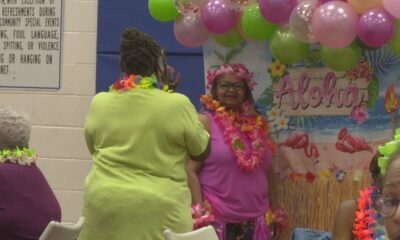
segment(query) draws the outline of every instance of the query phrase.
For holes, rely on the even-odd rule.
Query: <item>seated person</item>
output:
[[[37,158],[33,150],[28,148],[28,144],[30,137],[31,126],[27,115],[13,108],[0,105],[0,240],[37,240],[51,220],[61,221],[61,210],[58,202],[45,178],[35,162]]]
[[[373,195],[378,195],[383,177],[380,172],[380,169],[378,165],[378,159],[381,155],[377,152],[373,157],[370,163],[369,170],[373,181],[372,186],[365,188],[361,193],[359,199],[347,200],[341,203],[337,211],[334,223],[334,228],[332,236],[332,240],[342,240],[365,239],[360,237],[365,234],[369,227],[364,226],[359,223],[365,222],[365,216],[364,212],[372,208]],[[375,237],[373,239],[384,239],[385,233],[381,217],[376,213],[373,219],[377,222],[374,228],[370,235]],[[361,208],[361,206],[365,206],[365,208]]]
[[[400,239],[400,212],[399,208],[400,198],[400,129],[397,128],[394,140],[379,148],[379,151],[383,156],[378,159],[378,161],[382,175],[384,176],[382,184],[382,190],[380,195],[374,198],[374,207],[383,218],[383,222],[387,232],[387,239],[394,240]]]

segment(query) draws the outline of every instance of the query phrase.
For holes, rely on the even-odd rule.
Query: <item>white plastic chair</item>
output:
[[[164,234],[165,240],[218,240],[218,237],[213,227],[211,226],[207,226],[190,232],[178,234],[179,233],[175,233],[168,229],[164,231]]]
[[[39,239],[40,240],[74,240],[78,239],[79,234],[83,226],[85,219],[84,217],[80,217],[80,218],[77,223],[76,223],[72,225],[60,223],[55,221],[51,221],[47,226],[44,231],[41,235]]]

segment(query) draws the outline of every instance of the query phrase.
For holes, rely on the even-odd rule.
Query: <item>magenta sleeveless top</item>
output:
[[[202,190],[203,198],[209,201],[213,209],[215,215],[219,218],[227,222],[236,223],[254,219],[265,214],[269,207],[269,200],[267,171],[271,163],[272,152],[266,145],[266,152],[260,165],[251,174],[240,170],[236,163],[236,159],[231,150],[224,140],[223,134],[218,125],[214,120],[210,113],[204,113],[209,117],[211,124],[211,151],[210,155],[203,164],[199,174],[199,178]],[[247,136],[242,135],[247,151],[249,151],[249,146],[250,142]]]

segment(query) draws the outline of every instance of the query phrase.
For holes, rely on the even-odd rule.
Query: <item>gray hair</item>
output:
[[[17,147],[21,148],[28,147],[31,131],[31,125],[29,117],[23,112],[18,110],[13,107],[9,106],[0,105],[0,149],[14,149]]]

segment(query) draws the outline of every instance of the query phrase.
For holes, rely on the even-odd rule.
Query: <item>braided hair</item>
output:
[[[165,59],[162,48],[157,44],[155,40],[146,34],[137,30],[133,28],[128,28],[123,32],[121,40],[120,49],[120,59],[121,69],[124,73],[129,75],[132,74],[144,76],[150,76],[155,73],[157,77],[162,80],[165,78],[165,73],[166,69],[165,64]]]
[[[378,151],[372,158],[369,165],[369,171],[371,176],[375,182],[380,182],[382,180],[383,176],[381,174],[380,169],[378,165],[378,158],[382,156]]]

